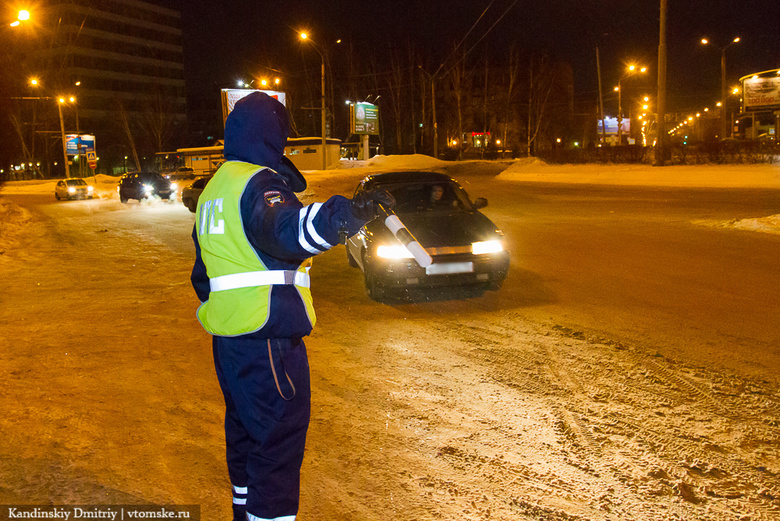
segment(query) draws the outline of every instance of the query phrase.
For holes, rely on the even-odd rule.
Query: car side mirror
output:
[[[487,199],[483,197],[480,197],[476,199],[475,198],[474,205],[476,209],[480,209],[485,207],[489,204]]]

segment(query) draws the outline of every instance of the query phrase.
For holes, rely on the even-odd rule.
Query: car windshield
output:
[[[403,213],[426,211],[450,211],[454,210],[469,211],[473,209],[472,205],[465,191],[458,185],[449,181],[432,181],[419,183],[379,184],[377,188],[387,190],[396,200],[395,212]]]
[[[75,186],[86,185],[86,182],[82,179],[70,179],[66,181],[66,182],[68,186]]]

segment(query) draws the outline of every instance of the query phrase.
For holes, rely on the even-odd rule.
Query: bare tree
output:
[[[502,141],[503,145],[501,154],[502,160],[504,156],[504,151],[507,145],[508,131],[508,127],[512,112],[511,109],[520,66],[520,54],[517,46],[511,46],[509,54],[509,59],[507,71],[508,76],[506,83],[504,115],[504,123]]]
[[[155,152],[161,152],[166,150],[170,145],[171,139],[176,129],[178,119],[175,112],[175,102],[169,96],[163,96],[159,90],[147,97],[144,107],[139,116],[139,125],[150,141],[152,147]]]
[[[138,155],[135,142],[130,126],[130,124],[127,113],[121,100],[117,99],[117,104],[119,109],[120,115],[121,120],[132,152],[133,157],[137,170],[141,170],[141,166]]]
[[[403,126],[402,122],[403,114],[402,108],[404,79],[406,74],[406,69],[402,64],[402,58],[396,47],[391,47],[390,54],[391,72],[387,75],[388,91],[391,101],[395,131],[396,153],[402,153],[403,149]]]
[[[531,157],[533,147],[543,123],[548,101],[556,80],[556,71],[554,67],[550,65],[548,57],[544,55],[536,59],[531,58],[529,70],[528,108],[527,135],[527,155]]]
[[[458,135],[458,152],[457,157],[461,161],[463,148],[461,142],[463,139],[463,116],[464,90],[466,86],[467,74],[465,62],[465,53],[448,72],[456,107]]]
[[[15,129],[21,141],[22,146],[23,150],[23,154],[25,158],[25,162],[31,165],[34,169],[37,174],[42,178],[44,177],[40,171],[38,167],[37,163],[34,159],[33,155],[28,148],[24,136],[21,123],[15,114],[11,114],[10,118]]]

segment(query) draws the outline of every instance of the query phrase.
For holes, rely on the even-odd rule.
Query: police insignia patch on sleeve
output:
[[[283,194],[280,192],[275,190],[271,190],[264,193],[264,197],[265,201],[268,206],[272,207],[277,204],[283,204],[285,201]]]

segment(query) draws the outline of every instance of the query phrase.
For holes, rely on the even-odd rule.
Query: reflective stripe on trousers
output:
[[[308,273],[290,270],[268,270],[233,274],[216,277],[210,279],[210,291],[214,292],[249,287],[272,285],[293,285],[310,288],[310,277]]]
[[[233,505],[246,505],[247,500],[248,488],[246,487],[238,487],[234,485],[232,486],[233,492]]]
[[[250,521],[295,521],[296,517],[295,515],[278,517],[274,518],[261,518],[253,515],[247,512],[247,520]]]

